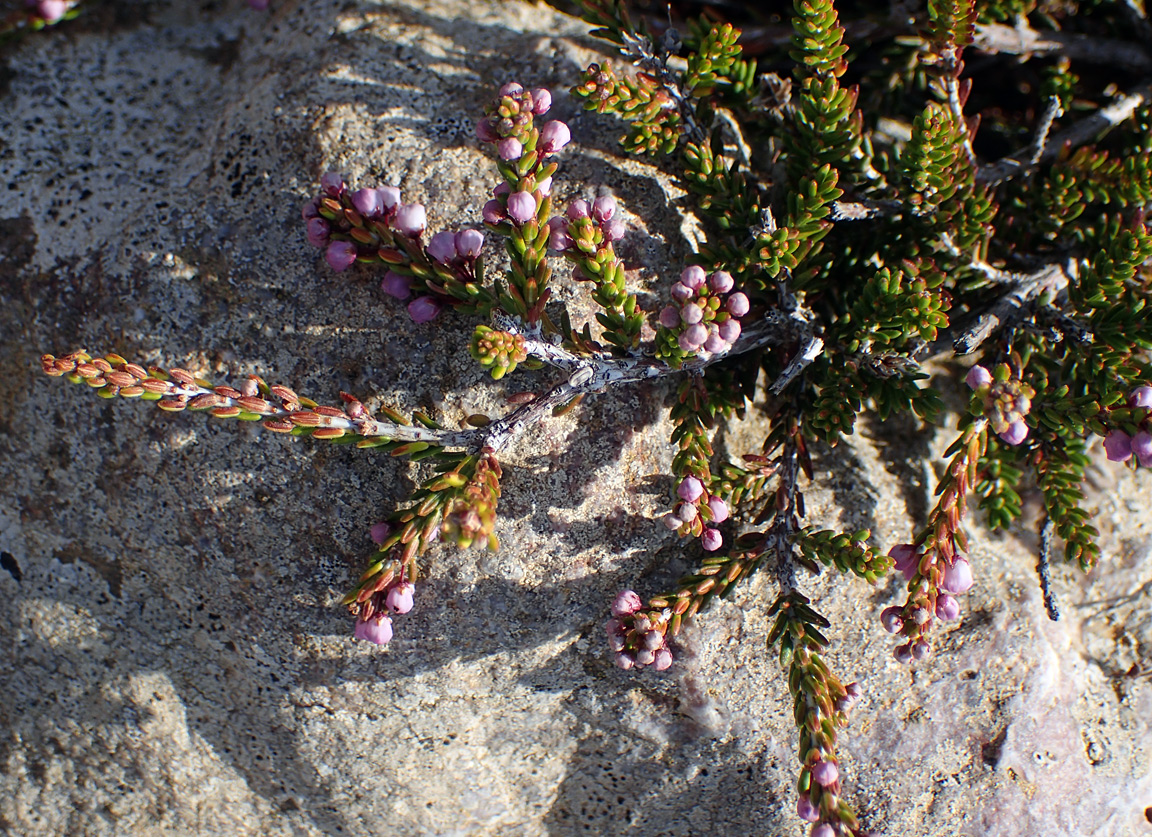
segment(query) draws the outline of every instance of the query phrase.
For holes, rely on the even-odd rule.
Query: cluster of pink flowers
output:
[[[49,25],[56,23],[64,17],[72,5],[66,0],[25,0],[25,5],[29,14]]]
[[[542,162],[565,147],[571,140],[570,130],[564,122],[552,119],[537,130],[534,117],[546,114],[551,109],[552,97],[548,89],[538,88],[528,91],[515,82],[503,85],[497,101],[486,109],[486,114],[476,125],[476,135],[481,141],[495,144],[497,152],[504,165],[504,176],[518,181],[515,191],[508,181],[496,187],[493,198],[482,208],[485,222],[495,226],[509,222],[517,226],[525,225],[536,217],[551,188],[551,176],[537,176]]]
[[[673,304],[666,306],[659,314],[659,324],[673,334],[680,350],[686,353],[711,354],[727,351],[741,334],[740,318],[749,311],[749,299],[743,292],[733,292],[734,278],[727,271],[717,271],[708,276],[700,266],[690,266],[683,271],[679,280],[672,287]]]
[[[722,544],[722,534],[710,524],[720,524],[728,518],[729,512],[727,504],[721,497],[708,494],[702,481],[694,476],[686,476],[677,487],[677,495],[681,501],[663,518],[664,526],[683,535],[692,535],[700,538],[703,548],[710,552],[718,550]]]
[[[834,794],[838,788],[839,772],[836,762],[829,760],[820,760],[815,762],[808,767],[812,780],[820,789],[820,795],[830,792]],[[820,818],[820,808],[811,793],[800,793],[797,804],[797,815],[806,822],[818,822]],[[825,823],[815,827],[810,834],[814,837],[832,836],[834,832],[832,825]]]
[[[593,257],[608,243],[613,243],[624,237],[625,226],[616,216],[617,205],[615,198],[609,195],[596,198],[591,204],[582,199],[575,200],[569,206],[565,215],[552,218],[548,223],[550,230],[549,249],[559,252],[578,251],[584,255]],[[581,273],[573,273],[578,280],[586,278]]]
[[[1018,380],[1012,380],[1009,366],[1001,363],[993,374],[982,366],[973,366],[966,375],[966,383],[983,401],[984,413],[988,418],[994,432],[1008,445],[1018,445],[1024,441],[1030,429],[1024,419],[1030,411],[1031,399],[1035,394],[1032,387]]]
[[[954,553],[950,562],[945,562],[942,576],[936,594],[934,610],[935,617],[943,621],[951,621],[959,618],[960,606],[955,596],[966,593],[974,583],[971,565],[963,553]],[[901,606],[891,606],[883,610],[880,617],[884,629],[891,634],[900,634],[904,630],[906,618],[910,618],[919,626],[925,625],[933,615],[923,608],[917,607],[907,616]],[[906,580],[911,581],[920,570],[923,553],[915,544],[899,544],[892,548],[888,554],[894,559],[894,569],[903,574]],[[896,659],[904,664],[925,659],[931,654],[931,645],[922,637],[914,641],[898,646],[893,652]]]
[[[408,581],[402,574],[385,587],[375,593],[366,601],[359,605],[361,609],[355,625],[354,634],[355,639],[368,641],[378,645],[385,645],[393,638],[392,615],[402,615],[411,611],[414,604],[415,585]],[[377,543],[383,543],[391,532],[389,523],[383,522],[374,525],[371,530],[372,539]]]
[[[613,617],[606,625],[610,646],[615,655],[615,665],[625,670],[651,665],[655,670],[662,671],[670,667],[673,657],[667,646],[664,623],[659,617],[642,611],[643,603],[638,594],[628,589],[617,595],[611,606]]]
[[[1132,435],[1120,429],[1114,429],[1104,438],[1104,446],[1108,460],[1118,462],[1128,462],[1134,455],[1141,467],[1152,467],[1152,433],[1149,432],[1146,418],[1139,431]],[[1129,407],[1152,410],[1152,386],[1141,386],[1132,392],[1128,400]]]

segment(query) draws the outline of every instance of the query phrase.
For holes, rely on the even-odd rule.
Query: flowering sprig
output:
[[[734,291],[734,280],[730,272],[719,270],[708,276],[700,266],[690,266],[681,273],[679,281],[673,284],[671,292],[673,303],[663,308],[660,313],[656,341],[656,355],[667,360],[673,367],[679,367],[686,358],[710,355],[727,351],[741,334],[740,318],[746,315],[750,309],[749,298],[741,291]]]
[[[5,8],[9,3],[0,4],[0,40],[12,36],[18,36],[23,32],[37,31],[76,17],[79,13],[82,0],[15,0],[16,8]]]
[[[484,287],[483,234],[475,230],[436,233],[425,246],[422,239],[427,225],[427,212],[421,203],[402,203],[399,189],[392,187],[350,189],[340,174],[330,173],[321,178],[322,193],[305,204],[302,210],[309,244],[325,250],[326,261],[333,270],[342,271],[356,263],[388,266],[381,288],[389,295],[404,300],[415,290],[421,295],[407,307],[416,323],[431,321],[446,304],[464,313],[489,314],[496,302],[494,295]]]

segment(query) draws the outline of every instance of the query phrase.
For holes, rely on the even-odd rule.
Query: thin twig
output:
[[[1022,16],[1015,26],[992,23],[977,25],[971,48],[990,54],[1007,54],[1028,57],[1055,55],[1062,55],[1072,60],[1088,63],[1122,67],[1135,72],[1146,72],[1152,69],[1152,57],[1144,46],[1130,41],[1051,31],[1040,32],[1032,28]]]
[[[1060,620],[1060,613],[1057,601],[1051,587],[1049,558],[1054,530],[1054,526],[1050,518],[1046,517],[1041,528],[1040,536],[1041,536],[1037,570],[1046,611],[1050,620],[1055,622]]]
[[[991,306],[953,340],[954,352],[959,355],[969,354],[977,349],[997,330],[1016,318],[1027,304],[1039,297],[1044,292],[1049,290],[1057,292],[1065,288],[1076,275],[1075,260],[1070,260],[1065,264],[1050,264],[1035,273],[1021,277],[1018,283]]]
[[[1138,107],[1152,99],[1152,84],[1145,84],[1120,97],[1091,116],[1081,120],[1050,137],[1039,156],[1035,156],[1034,142],[997,162],[984,166],[977,171],[977,183],[995,185],[1032,171],[1039,165],[1054,160],[1065,146],[1076,148],[1094,139],[1131,117]]]

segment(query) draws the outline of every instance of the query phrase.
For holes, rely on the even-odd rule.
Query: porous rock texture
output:
[[[514,79],[563,91],[586,61],[610,59],[580,24],[541,5],[450,0],[377,3],[279,0],[263,15],[240,2],[153,2],[100,6],[79,20],[4,48],[0,95],[0,565],[0,831],[14,834],[795,835],[795,732],[778,663],[764,649],[773,585],[764,573],[685,632],[669,673],[622,673],[609,662],[602,627],[612,593],[628,585],[647,595],[667,587],[700,554],[654,521],[670,501],[669,382],[606,393],[542,427],[506,454],[498,552],[433,550],[413,613],[396,621],[396,639],[384,650],[350,640],[351,621],[337,604],[372,549],[367,528],[403,500],[420,471],[381,454],[283,437],[199,415],[166,415],[139,403],[111,402],[38,372],[38,355],[85,347],[233,381],[253,372],[328,404],[343,390],[400,408],[429,407],[448,424],[474,412],[503,413],[507,393],[547,385],[547,369],[494,384],[464,351],[472,324],[453,313],[419,327],[378,290],[379,273],[358,269],[336,276],[305,242],[298,208],[325,170],[344,171],[356,185],[394,184],[429,208],[430,230],[478,224],[496,169],[471,132],[479,107],[499,84]],[[916,835],[1151,835],[1152,537],[1147,478],[1103,462],[1092,472],[1105,560],[1087,578],[1061,566],[1055,576],[1065,620],[1047,622],[1033,576],[1034,530],[1005,537],[974,530],[975,590],[963,599],[963,621],[940,632],[937,657],[910,670],[895,663],[876,615],[900,595],[896,582],[873,588],[828,574],[805,583],[832,621],[830,664],[866,693],[842,742],[845,791],[875,833]],[[851,444],[817,452],[818,480],[806,489],[811,522],[848,529],[868,525],[884,546],[906,539],[927,510],[934,478],[920,462],[949,443],[951,431],[867,423]],[[559,91],[554,113],[570,121],[576,141],[562,156],[557,199],[617,194],[630,229],[622,248],[655,310],[688,249],[680,190],[649,165],[616,155],[617,123],[581,112]],[[717,444],[729,456],[757,449],[758,410]],[[580,287],[557,284],[579,317],[591,312]]]

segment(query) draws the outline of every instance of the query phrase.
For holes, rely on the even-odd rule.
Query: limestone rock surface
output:
[[[480,104],[505,80],[552,87],[575,136],[554,186],[559,201],[616,193],[630,230],[623,249],[656,303],[687,251],[679,189],[650,165],[616,155],[617,124],[582,112],[562,91],[587,61],[611,59],[576,22],[542,5],[471,0],[276,0],[266,15],[239,3],[154,1],[98,13],[4,49],[0,89],[0,504],[0,832],[25,835],[795,835],[795,730],[777,661],[764,651],[773,586],[760,576],[685,632],[674,668],[664,675],[624,673],[610,665],[602,633],[611,595],[626,585],[651,594],[688,569],[698,553],[655,523],[671,496],[667,383],[608,392],[544,426],[506,456],[499,553],[433,551],[416,603],[386,651],[353,642],[339,600],[372,548],[367,529],[405,498],[419,472],[388,457],[102,399],[39,373],[38,356],[83,347],[233,381],[253,372],[328,404],[344,389],[377,404],[431,408],[448,424],[474,412],[504,412],[506,394],[548,384],[547,370],[493,384],[464,351],[472,324],[455,314],[416,327],[368,271],[334,274],[305,242],[298,209],[325,170],[344,171],[356,185],[393,184],[428,207],[431,230],[478,224],[496,169],[471,132]],[[1056,574],[1065,620],[1046,622],[1032,572],[1035,536],[974,533],[977,585],[933,660],[912,670],[895,664],[876,616],[899,592],[823,576],[806,582],[833,623],[831,665],[866,691],[843,742],[845,790],[874,833],[898,835],[1152,835],[1152,529],[1147,478],[1100,461],[1093,490],[1106,558],[1086,579],[1063,567]],[[818,481],[806,490],[813,522],[871,528],[879,544],[903,541],[926,510],[934,480],[919,462],[948,444],[950,431],[867,424],[851,445],[818,452]],[[756,449],[757,410],[719,446],[733,456]],[[561,280],[557,293],[586,317],[581,288]]]

